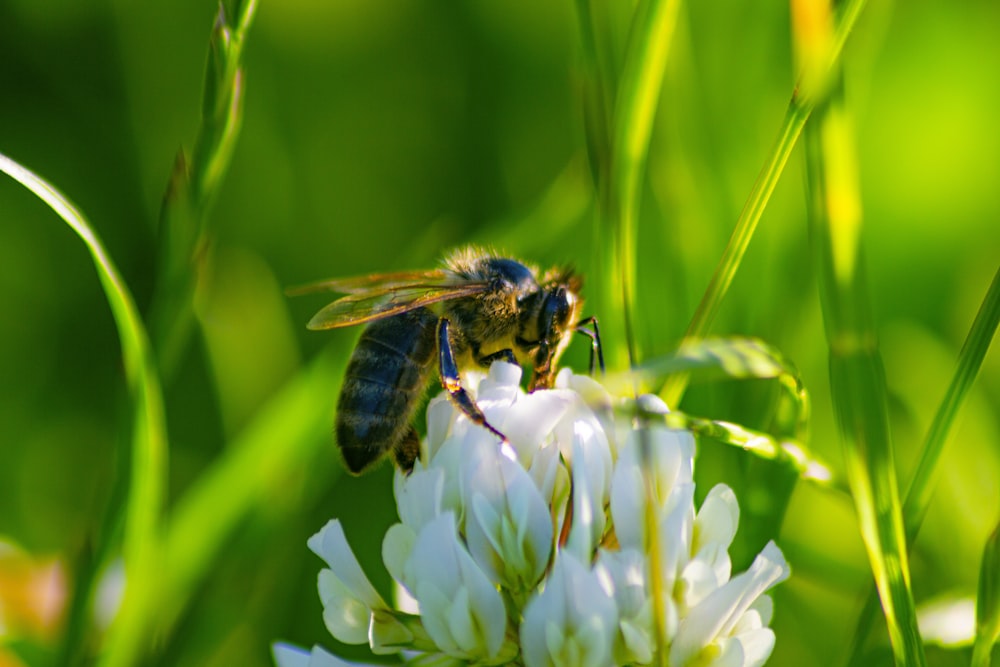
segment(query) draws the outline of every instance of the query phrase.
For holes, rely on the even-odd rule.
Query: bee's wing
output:
[[[440,284],[456,280],[453,275],[441,269],[423,271],[407,271],[377,274],[326,280],[288,288],[285,293],[291,296],[296,296],[324,291],[337,292],[345,294],[358,294],[375,291],[383,291],[390,288],[418,284]]]
[[[489,283],[464,281],[451,277],[451,283],[434,284],[420,283],[392,284],[378,288],[349,295],[331,303],[318,312],[306,326],[310,329],[330,329],[355,325],[396,315],[421,307],[444,301],[481,293],[489,289]]]

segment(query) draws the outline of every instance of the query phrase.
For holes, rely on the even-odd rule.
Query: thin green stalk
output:
[[[684,340],[694,340],[705,336],[715,318],[749,245],[759,221],[789,158],[816,103],[816,98],[811,95],[802,95],[796,85],[777,137],[735,225],[734,230],[684,336]],[[830,72],[838,63],[845,44],[867,0],[846,0],[843,4],[834,31],[830,52],[825,60],[827,68],[823,76],[828,78]],[[686,374],[678,374],[668,379],[660,394],[670,407],[678,404],[687,386],[689,378]]]
[[[210,37],[202,104],[201,122],[190,163],[181,152],[177,157],[160,211],[160,252],[156,291],[151,312],[151,328],[162,372],[167,376],[171,375],[185,350],[194,321],[192,300],[207,258],[209,233],[208,220],[211,207],[230,163],[242,120],[243,84],[242,55],[244,46],[257,6],[256,0],[237,0],[230,14],[220,2],[216,21]]]
[[[663,76],[680,6],[680,0],[650,0],[637,6],[614,110],[608,197],[615,233],[615,260],[621,288],[618,312],[623,313],[630,368],[637,363],[632,315],[635,292],[636,231],[642,186],[652,130],[660,95]]]
[[[129,620],[152,606],[150,583],[159,569],[159,552],[157,548],[167,468],[167,441],[162,394],[156,366],[146,331],[131,294],[97,234],[80,211],[56,189],[40,177],[0,154],[0,169],[29,189],[53,209],[83,240],[92,256],[119,333],[127,385],[134,407],[132,444],[123,459],[131,461],[129,488],[125,510],[123,549],[127,585],[119,613],[109,632],[106,652],[102,657],[103,665],[121,665],[132,664],[128,657],[138,644],[146,640],[146,635],[132,631]]]
[[[934,478],[947,436],[962,405],[979,371],[1000,322],[1000,268],[998,268],[960,352],[955,372],[921,447],[921,456],[907,494],[903,508],[907,546],[913,546],[929,505],[934,486]],[[875,591],[871,590],[857,622],[851,652],[850,664],[861,664],[867,640],[873,627],[878,601]]]
[[[913,543],[930,502],[935,474],[948,433],[967,394],[974,382],[1000,322],[1000,268],[999,266],[960,352],[957,366],[944,398],[938,408],[921,451],[921,457],[909,487],[904,507],[908,542]]]
[[[896,478],[889,424],[884,370],[871,314],[864,270],[861,235],[862,217],[850,121],[838,84],[807,127],[807,163],[810,186],[810,222],[818,259],[822,307],[830,354],[831,392],[844,445],[845,465],[854,500],[860,529],[885,615],[896,665],[916,666],[926,663],[911,589],[903,519]]]
[[[609,121],[616,83],[611,73],[610,59],[598,38],[598,19],[593,0],[577,0],[576,4],[584,71],[583,114],[588,157],[593,183],[599,191],[607,185],[607,171],[610,160],[610,136]]]

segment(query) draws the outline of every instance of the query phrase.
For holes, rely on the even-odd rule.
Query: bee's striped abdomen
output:
[[[348,365],[339,399],[336,423],[336,437],[347,466],[352,473],[359,473],[388,451],[395,450],[397,462],[404,468],[411,468],[416,455],[412,440],[416,435],[409,421],[422,394],[436,353],[435,334],[438,317],[426,308],[419,308],[412,311],[370,323],[363,332]]]

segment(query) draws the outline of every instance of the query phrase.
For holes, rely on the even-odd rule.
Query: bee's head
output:
[[[578,293],[583,281],[568,269],[552,275],[548,275],[539,289],[523,298],[521,312],[521,333],[519,343],[530,349],[535,374],[530,389],[551,385],[555,364],[569,342],[569,335],[575,330],[582,304]]]

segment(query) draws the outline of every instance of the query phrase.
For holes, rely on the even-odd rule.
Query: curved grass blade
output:
[[[794,470],[799,478],[825,488],[847,493],[849,490],[845,481],[839,478],[830,466],[821,460],[811,455],[804,443],[798,440],[778,438],[773,435],[722,420],[712,420],[673,410],[662,416],[664,424],[670,428],[688,430],[700,436],[711,439],[723,444],[739,448],[760,458],[781,463]]]
[[[911,546],[915,541],[928,507],[934,486],[934,478],[947,436],[962,405],[977,376],[1000,322],[1000,268],[998,268],[960,352],[956,369],[945,395],[937,410],[921,449],[921,456],[909,488],[903,508],[907,545]],[[861,664],[864,658],[865,645],[872,629],[878,603],[875,592],[871,591],[857,622],[851,652],[851,664]]]
[[[774,348],[761,340],[752,338],[734,337],[730,338],[711,338],[686,343],[677,353],[650,360],[637,367],[633,373],[609,376],[604,383],[612,392],[637,378],[643,385],[656,385],[666,374],[695,372],[729,378],[748,379],[775,379],[782,389],[783,403],[777,410],[776,435],[750,429],[727,421],[706,419],[671,410],[664,418],[668,426],[690,430],[698,434],[750,452],[761,458],[787,463],[803,479],[827,487],[845,490],[844,482],[837,479],[829,466],[812,456],[803,443],[810,407],[808,395],[795,367]]]
[[[789,158],[817,101],[816,95],[804,94],[797,85],[793,93],[773,147],[762,168],[735,225],[733,232],[684,336],[685,340],[702,338],[709,329],[733,280],[765,208]],[[865,4],[865,0],[844,0],[835,25],[832,39],[828,41],[828,53],[815,56],[823,71],[810,73],[810,78],[829,79],[831,73],[839,61],[844,46]],[[684,373],[671,377],[660,394],[668,405],[677,405],[687,386],[688,378]],[[823,88],[818,83],[809,90]]]
[[[242,122],[243,87],[242,52],[257,6],[256,0],[237,0],[229,13],[221,1],[210,38],[202,103],[201,121],[190,164],[182,152],[178,154],[160,212],[160,251],[157,287],[151,312],[151,327],[162,371],[167,375],[172,373],[186,346],[194,320],[192,300],[208,250],[208,214],[230,162]]]
[[[1000,524],[998,524],[985,545],[981,566],[976,611],[976,635],[971,666],[976,667],[988,667],[993,646],[1000,640]]]
[[[998,268],[960,353],[957,368],[944,398],[937,411],[921,451],[921,457],[909,488],[904,506],[908,543],[914,540],[928,508],[933,490],[934,475],[949,431],[968,392],[974,382],[1000,322],[1000,268]]]
[[[155,363],[145,328],[129,291],[98,236],[81,212],[48,182],[1,154],[0,169],[29,189],[53,209],[83,240],[91,254],[120,336],[126,381],[134,407],[133,435],[130,452],[123,459],[131,461],[129,489],[125,509],[123,548],[127,585],[121,607],[111,628],[102,662],[106,665],[131,665],[129,657],[147,637],[130,619],[141,617],[152,604],[150,584],[159,568],[159,527],[167,470],[167,442],[162,393]]]
[[[797,370],[776,348],[757,338],[738,337],[712,337],[687,341],[673,354],[659,357],[645,362],[636,367],[635,372],[642,378],[655,382],[668,375],[695,370],[717,370],[722,376],[732,378],[753,378],[762,379],[786,376],[798,379]]]
[[[664,378],[672,375],[698,372],[704,375],[740,379],[776,379],[782,389],[781,400],[775,411],[775,429],[783,434],[789,434],[795,439],[803,439],[810,411],[808,394],[794,365],[784,359],[778,350],[758,339],[746,337],[721,337],[688,341],[675,353],[650,360],[638,366],[631,375],[610,375],[605,385],[621,394],[626,382],[647,387],[661,386]]]
[[[846,468],[864,542],[885,615],[896,665],[922,665],[926,662],[911,589],[904,527],[890,436],[884,370],[870,311],[861,250],[862,215],[853,150],[854,139],[838,85],[807,128],[807,169],[809,177],[811,233],[818,257],[821,299],[830,354],[831,391],[843,441]]]
[[[601,13],[612,9],[603,3],[596,3],[592,0],[577,0],[576,4],[583,63],[583,114],[588,160],[594,185],[599,191],[606,185],[608,176],[607,172],[610,162],[610,119],[617,82],[612,74],[614,70],[606,43],[607,31],[599,29],[606,25],[607,14]]]
[[[668,54],[676,24],[681,0],[647,0],[637,4],[612,118],[612,133],[607,204],[614,227],[614,275],[619,276],[621,293],[617,294],[618,312],[622,312],[630,368],[637,364],[632,316],[635,294],[636,268],[636,232],[641,191],[652,131]]]

